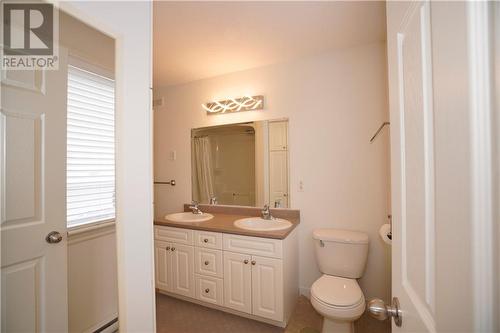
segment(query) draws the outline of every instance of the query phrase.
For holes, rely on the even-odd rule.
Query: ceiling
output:
[[[385,22],[385,2],[244,2],[170,2],[154,1],[154,87],[176,85],[205,78],[291,60],[324,52],[329,50],[385,40],[386,27]]]

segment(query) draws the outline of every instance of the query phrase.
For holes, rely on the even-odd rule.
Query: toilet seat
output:
[[[311,302],[314,308],[325,317],[348,321],[358,319],[363,313],[365,309],[365,301],[364,296],[356,280],[328,275],[324,275],[313,283],[311,290]]]

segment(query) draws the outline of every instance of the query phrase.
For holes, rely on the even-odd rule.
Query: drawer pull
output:
[[[172,246],[171,251],[175,251],[175,247],[173,247]]]
[[[249,260],[245,259],[244,262],[244,264],[248,264]]]
[[[171,247],[169,246],[167,246],[166,249],[168,251],[170,251]]]
[[[205,265],[209,265],[209,261],[205,261],[204,263]]]
[[[208,287],[206,290],[205,288],[205,293],[210,293],[208,292],[210,291]]]
[[[205,243],[208,243],[209,240],[206,238],[203,240]]]
[[[251,263],[252,265],[256,265],[256,261],[254,260],[252,260]]]

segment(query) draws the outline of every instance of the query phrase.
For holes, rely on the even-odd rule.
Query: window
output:
[[[115,157],[114,80],[105,77],[73,66],[68,66],[67,132],[67,227],[72,227],[84,224],[115,219]]]

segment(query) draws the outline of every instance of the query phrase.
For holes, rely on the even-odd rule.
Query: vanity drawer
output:
[[[154,239],[158,240],[170,242],[174,242],[180,244],[193,245],[194,231],[189,229],[179,228],[164,226],[155,226],[154,235]]]
[[[223,306],[223,280],[218,278],[208,277],[203,276],[199,275],[195,275],[195,294],[197,299],[201,301],[209,303]]]
[[[256,255],[267,257],[278,258],[283,258],[283,248],[282,241],[277,239],[273,239],[256,237],[245,236],[229,234],[223,234],[223,249],[226,251]]]
[[[222,249],[222,233],[203,231],[195,231],[194,235],[195,241],[195,246],[196,246],[215,249]]]
[[[207,249],[195,247],[195,273],[203,275],[222,278],[223,276],[223,256],[221,250],[211,249]]]

